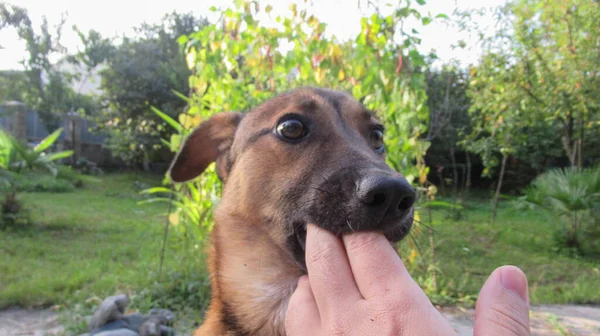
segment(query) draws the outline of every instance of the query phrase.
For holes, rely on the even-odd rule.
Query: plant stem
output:
[[[435,262],[435,246],[432,225],[433,227],[432,218],[432,214],[431,209],[432,208],[428,207],[428,211],[429,231],[429,241],[431,252],[431,264],[433,265],[432,272],[433,289],[437,294],[437,274]]]
[[[492,211],[490,223],[493,224],[497,213],[497,209],[499,198],[500,193],[503,181],[507,159],[508,159],[508,155],[504,155],[502,160],[500,173],[493,201],[492,207]]]

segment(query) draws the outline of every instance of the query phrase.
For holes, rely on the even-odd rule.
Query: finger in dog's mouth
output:
[[[299,222],[294,225],[295,229],[294,230],[294,235],[296,242],[302,253],[306,253],[307,231],[307,222]],[[382,232],[387,235],[399,229],[404,229],[397,224],[388,231]],[[405,214],[397,223],[401,223],[407,220],[409,216]],[[349,227],[348,233],[352,232],[356,232],[355,228]],[[344,230],[338,230],[337,235],[345,233]]]
[[[293,228],[294,226],[292,241],[292,252],[300,263],[305,267],[305,262],[304,264],[306,250],[307,238],[307,229],[308,221],[299,221],[294,223]],[[406,222],[413,222],[412,213],[406,214],[397,220],[395,222],[394,226],[388,230],[381,232],[392,242],[396,242],[404,238],[410,228],[410,223],[407,226]],[[338,235],[358,231],[352,227],[347,228],[342,226],[336,233]]]

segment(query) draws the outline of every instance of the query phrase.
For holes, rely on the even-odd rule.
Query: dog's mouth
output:
[[[306,249],[307,231],[307,224],[303,223],[296,231],[295,235],[298,243],[301,248],[304,253]]]
[[[296,222],[293,226],[294,228],[293,233],[288,239],[289,245],[291,248],[291,252],[295,260],[298,264],[304,271],[306,274],[307,270],[305,260],[305,256],[307,236],[307,222]]]
[[[293,228],[294,227],[293,235],[289,239],[291,247],[291,251],[298,265],[306,272],[307,270],[305,258],[307,238],[307,222],[305,221],[294,223]],[[413,212],[411,212],[399,220],[395,226],[389,230],[383,233],[391,244],[399,242],[408,234],[413,222]],[[354,231],[353,227],[346,231],[340,230],[337,235]]]

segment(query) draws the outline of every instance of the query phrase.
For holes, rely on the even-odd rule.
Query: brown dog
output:
[[[212,300],[204,322],[195,335],[285,335],[284,322],[288,301],[295,289],[298,278],[306,273],[304,254],[307,223],[313,223],[336,234],[367,230],[383,232],[391,243],[401,240],[409,232],[413,219],[414,190],[404,178],[389,167],[384,161],[383,125],[361,104],[346,93],[316,88],[302,88],[277,96],[247,113],[220,113],[200,124],[188,138],[173,162],[170,174],[175,183],[194,179],[215,161],[218,176],[224,185],[221,202],[215,212],[215,224],[211,239],[209,266],[211,276]]]

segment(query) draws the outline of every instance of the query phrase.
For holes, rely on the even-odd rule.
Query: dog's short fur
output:
[[[366,230],[381,231],[392,242],[400,241],[408,232],[413,220],[414,191],[403,177],[384,163],[385,151],[382,145],[383,126],[372,113],[347,93],[325,89],[303,88],[285,93],[267,101],[246,114],[228,112],[218,114],[200,124],[188,138],[174,160],[170,170],[171,178],[178,183],[198,177],[211,163],[216,162],[216,171],[223,184],[222,201],[215,211],[215,225],[211,237],[209,270],[211,275],[212,299],[205,321],[195,335],[285,335],[284,322],[287,305],[299,277],[306,273],[304,251],[307,223],[312,223],[337,234]]]

